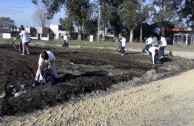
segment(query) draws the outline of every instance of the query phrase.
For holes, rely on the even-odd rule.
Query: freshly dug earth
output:
[[[30,47],[31,55],[27,55],[23,56],[19,55],[19,53],[15,51],[13,47],[9,45],[0,45],[0,77],[1,75],[0,84],[0,92],[5,91],[6,93],[6,97],[0,99],[0,112],[1,116],[7,115],[11,115],[24,114],[40,109],[47,107],[54,106],[63,103],[67,103],[73,98],[77,98],[86,94],[101,91],[109,91],[130,86],[132,87],[141,84],[164,77],[168,77],[186,70],[192,69],[194,65],[194,60],[184,59],[179,57],[165,56],[162,60],[162,64],[158,65],[152,65],[150,57],[143,54],[139,52],[127,52],[126,55],[122,56],[116,52],[108,51],[87,50],[71,49],[45,48],[34,47]],[[34,82],[35,73],[37,69],[37,65],[39,54],[44,50],[49,50],[53,51],[57,59],[57,69],[59,76],[57,84],[53,85],[41,85],[34,87],[32,86]],[[22,95],[18,97],[13,97],[8,88],[12,84],[16,90],[20,90],[22,84],[25,84],[25,90],[27,93]]]

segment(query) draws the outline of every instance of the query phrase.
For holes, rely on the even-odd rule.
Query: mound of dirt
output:
[[[117,53],[109,51],[99,51],[71,49],[42,48],[30,46],[31,55],[22,56],[17,52],[9,45],[0,45],[0,74],[1,78],[0,81],[0,92],[5,92],[6,94],[5,98],[0,98],[0,115],[13,115],[21,113],[27,113],[32,112],[38,109],[42,109],[46,107],[53,106],[62,103],[67,102],[73,97],[78,97],[87,93],[94,92],[98,90],[105,91],[110,88],[114,85],[119,86],[118,83],[129,81],[133,82],[133,86],[137,85],[141,82],[146,82],[164,77],[170,76],[193,68],[194,64],[193,60],[185,59],[178,57],[169,56],[165,56],[162,60],[162,64],[158,65],[152,65],[150,57],[143,54],[139,52],[129,52],[122,56]],[[53,85],[41,85],[34,87],[32,86],[34,82],[35,73],[37,69],[37,65],[39,54],[44,50],[49,50],[53,51],[57,59],[57,69],[59,76],[57,84]],[[17,92],[22,90],[26,92],[19,97],[14,97],[14,91]]]

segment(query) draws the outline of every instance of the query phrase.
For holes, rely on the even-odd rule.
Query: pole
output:
[[[140,43],[142,43],[142,19],[139,21],[141,21],[140,24],[141,22],[140,27]],[[143,7],[142,3],[143,5],[143,0],[141,0],[141,13],[142,11],[142,5]]]
[[[101,16],[101,6],[99,6],[98,17],[98,33],[97,40],[99,43],[100,31],[100,22],[101,18],[100,20]]]

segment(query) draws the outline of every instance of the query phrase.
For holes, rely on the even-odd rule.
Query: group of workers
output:
[[[163,56],[165,55],[165,49],[167,45],[167,42],[164,36],[165,35],[161,35],[160,39],[158,40],[156,36],[152,36],[152,35],[146,40],[146,44],[143,50],[142,50],[146,55],[150,55],[151,53],[152,64],[159,64],[161,63],[160,59],[164,57]]]
[[[146,40],[144,50],[143,48],[142,52],[147,55],[151,55],[152,63],[155,64],[159,64],[161,63],[160,59],[165,55],[165,52],[164,52],[167,45],[167,42],[164,36],[165,35],[161,35],[160,39],[159,39],[155,36],[152,35]],[[122,34],[120,35],[119,36],[119,43],[118,50],[120,53],[122,57],[125,53],[125,51],[126,39],[123,34]]]
[[[159,59],[164,56],[164,50],[167,45],[167,43],[163,35],[162,35],[159,41],[159,43],[157,38],[153,36],[151,36],[146,40],[146,44],[143,50],[144,53],[148,55],[152,54],[151,55],[153,64],[157,64],[161,62],[160,61]],[[51,51],[44,51],[40,54],[38,62],[38,67],[35,78],[36,83],[40,82],[44,79],[43,74],[44,76],[43,71],[45,67],[45,63],[46,65],[54,77],[56,79],[58,75],[56,69],[56,65],[55,61],[56,59],[54,55]],[[13,42],[17,39],[20,38],[21,38],[22,52],[21,56],[22,55],[30,54],[28,46],[28,42],[29,44],[31,40],[28,33],[29,32],[26,32],[22,24],[20,30],[21,31],[18,37],[15,38]],[[124,53],[125,55],[125,49],[126,39],[123,34],[120,35],[120,40],[119,51],[123,57]],[[65,36],[64,34],[64,43],[62,47],[68,47],[67,37],[67,33]]]

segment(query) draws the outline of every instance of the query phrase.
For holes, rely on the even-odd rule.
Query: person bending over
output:
[[[161,64],[160,58],[161,56],[161,52],[160,52],[158,47],[153,46],[149,48],[149,52],[151,53],[152,64]]]
[[[56,64],[56,59],[54,55],[51,51],[44,51],[40,54],[38,62],[38,67],[35,78],[36,83],[43,80],[43,71],[46,65],[47,67],[48,65],[48,69],[49,69],[51,74],[54,75],[55,79],[57,78],[58,74],[57,75]]]

